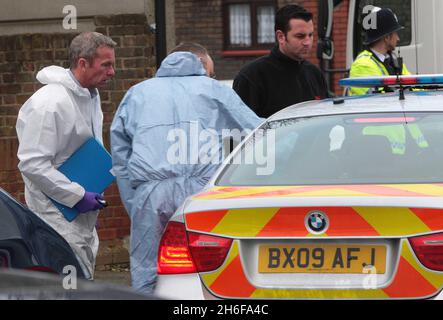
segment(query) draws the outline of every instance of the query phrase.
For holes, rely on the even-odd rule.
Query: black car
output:
[[[85,278],[83,271],[73,251],[64,238],[60,235],[50,226],[31,211],[10,196],[7,192],[0,188],[0,268],[11,268],[50,272],[59,274],[63,274],[63,269],[67,266],[75,267],[78,279]]]
[[[75,282],[75,287],[69,287],[69,289],[64,287],[65,279],[61,276],[52,274],[37,272],[30,272],[13,269],[0,269],[0,300],[155,300],[159,299],[158,297],[146,295],[135,292],[132,288],[114,284],[96,283],[91,281],[81,280]]]

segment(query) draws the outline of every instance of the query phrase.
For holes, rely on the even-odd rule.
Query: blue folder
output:
[[[102,193],[111,184],[115,181],[115,177],[112,172],[112,159],[110,155],[100,142],[94,138],[90,138],[71,155],[58,169],[61,172],[70,180],[79,184],[87,191],[91,192]],[[60,210],[66,219],[70,222],[76,218],[78,214],[79,214],[75,208],[70,208],[51,199],[56,207]]]

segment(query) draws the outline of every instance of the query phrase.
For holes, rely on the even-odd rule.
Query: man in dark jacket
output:
[[[277,11],[275,19],[275,30],[278,46],[274,47],[269,55],[260,58],[250,63],[241,70],[234,80],[233,88],[246,104],[261,117],[268,117],[278,111],[290,105],[305,101],[324,98],[328,96],[326,82],[320,70],[315,66],[306,60],[312,50],[314,29],[312,13],[297,5],[287,5]]]

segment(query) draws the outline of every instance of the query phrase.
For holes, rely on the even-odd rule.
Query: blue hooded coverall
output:
[[[191,140],[197,138],[195,129],[198,125],[199,132],[211,129],[220,136],[223,129],[253,129],[263,121],[246,106],[232,89],[206,76],[206,72],[198,56],[188,52],[175,52],[166,57],[154,78],[142,82],[132,87],[126,94],[117,111],[111,127],[111,146],[114,170],[116,175],[120,194],[131,220],[130,256],[132,283],[133,287],[140,292],[149,293],[153,292],[157,276],[157,255],[159,242],[163,231],[170,218],[187,197],[200,191],[206,184],[221,162],[222,144],[218,144],[220,158],[214,163],[206,163],[189,161],[195,154],[190,146]],[[171,157],[171,148],[174,143],[171,139],[178,131],[186,133],[186,139],[181,141],[187,148],[187,163],[176,163]]]

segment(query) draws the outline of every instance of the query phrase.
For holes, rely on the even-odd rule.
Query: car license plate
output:
[[[378,245],[322,245],[302,244],[300,245],[262,245],[259,249],[259,262],[258,269],[259,273],[351,273],[355,274],[362,273],[371,273],[384,274],[386,263],[386,246]]]

